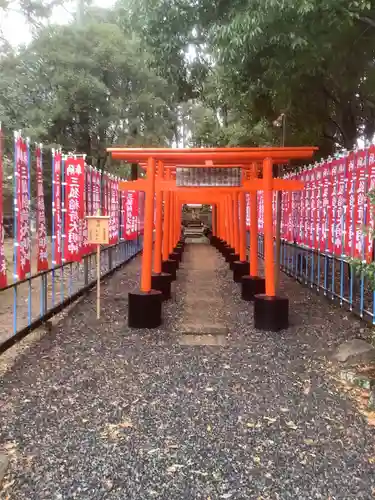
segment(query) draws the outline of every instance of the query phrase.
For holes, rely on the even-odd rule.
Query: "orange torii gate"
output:
[[[184,242],[180,240],[181,209],[184,202],[202,202],[211,204],[213,208],[213,231],[211,242],[221,251],[233,268],[235,281],[242,281],[242,297],[246,300],[254,300],[254,318],[256,327],[268,330],[278,330],[288,326],[288,298],[276,296],[274,280],[274,264],[272,198],[274,190],[300,190],[304,186],[300,182],[273,178],[273,164],[285,163],[292,159],[310,159],[317,147],[293,148],[203,148],[187,149],[157,148],[107,148],[113,158],[139,164],[146,168],[146,179],[120,183],[121,190],[138,190],[146,192],[144,238],[140,290],[129,294],[128,324],[132,328],[156,328],[162,323],[162,300],[170,298],[170,281],[176,278],[176,272],[182,254]],[[176,168],[225,167],[242,168],[243,176],[241,186],[183,187],[177,186],[173,175]],[[258,276],[257,251],[256,193],[259,189],[264,191],[264,234],[265,256],[265,279]],[[245,192],[251,196],[251,227],[250,266],[246,257]],[[156,203],[155,243],[153,241],[154,198],[156,193]],[[263,178],[258,178],[255,174],[255,163],[263,169]]]

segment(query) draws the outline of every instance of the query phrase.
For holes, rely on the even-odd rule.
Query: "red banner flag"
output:
[[[373,204],[371,204],[369,200],[367,200],[368,204],[367,203],[368,208],[366,216],[366,222],[368,225],[369,233],[366,238],[367,244],[367,261],[371,263],[373,251],[373,233],[375,226],[375,208]],[[375,189],[375,146],[371,145],[368,151],[368,167],[367,194],[372,193]]]
[[[354,207],[354,225],[355,237],[353,254],[357,258],[364,259],[366,255],[365,248],[365,239],[364,232],[365,216],[366,196],[367,178],[368,174],[367,170],[367,151],[362,150],[357,153],[357,166],[355,186],[354,190],[355,194]]]
[[[83,201],[83,209],[84,211],[82,223],[82,245],[81,254],[82,256],[87,255],[90,251],[90,246],[88,243],[88,222],[85,215],[88,215],[88,176],[88,166],[84,163],[84,178]]]
[[[44,198],[43,177],[42,152],[40,147],[37,147],[36,152],[36,163],[37,185],[37,233],[38,241],[37,270],[40,272],[48,269],[47,235],[46,221],[45,216],[45,205]]]
[[[21,137],[19,137],[16,144],[16,172],[17,220],[17,235],[16,239],[17,249],[17,279],[22,280],[31,272],[30,251],[30,207],[29,184],[28,157],[28,147]]]
[[[109,241],[111,245],[117,243],[118,239],[118,202],[117,198],[118,188],[118,183],[116,178],[110,178],[108,183],[109,195],[110,193],[109,200],[109,213],[110,217],[109,226]]]
[[[4,235],[3,212],[3,194],[2,190],[3,186],[3,143],[4,135],[0,127],[0,288],[4,288],[7,284],[6,261],[4,249]]]
[[[137,238],[137,232],[138,210],[138,192],[131,191],[127,191],[126,194],[126,236],[125,236],[127,240],[133,240]]]
[[[321,181],[322,187],[322,203],[321,231],[320,248],[321,252],[326,252],[329,248],[329,238],[328,221],[329,223],[328,214],[331,209],[331,194],[330,171],[329,167],[326,162],[322,167],[322,177]]]
[[[246,226],[246,230],[250,230],[250,197],[249,193],[246,193],[245,196],[245,214]]]
[[[92,215],[98,215],[99,212],[100,214],[101,202],[101,175],[99,171],[95,169],[94,168],[92,175],[92,211],[93,209]]]
[[[102,215],[110,216],[109,209],[109,198],[108,194],[109,190],[109,179],[107,174],[103,172],[102,182],[103,180],[103,187],[102,208]]]
[[[338,160],[337,169],[337,175],[335,183],[336,206],[335,219],[334,242],[334,253],[340,257],[344,252],[344,239],[345,217],[345,201],[346,179],[346,158],[342,158]]]
[[[53,202],[52,206],[53,214],[53,231],[52,240],[53,258],[52,262],[53,266],[58,266],[62,264],[62,218],[61,195],[61,168],[62,160],[60,152],[55,152],[53,158]]]
[[[76,159],[68,158],[65,163],[66,200],[65,235],[64,259],[68,262],[79,262],[82,257],[82,236],[84,212],[84,158]]]
[[[258,232],[261,234],[265,233],[264,232],[264,204],[263,191],[257,191],[257,198],[258,222]]]
[[[354,257],[354,213],[355,195],[356,173],[357,166],[356,163],[357,158],[355,153],[351,152],[347,159],[346,184],[346,202],[345,225],[345,243],[344,252],[346,256]]]
[[[293,241],[293,233],[292,212],[292,192],[288,191],[287,193],[286,191],[285,204],[285,208],[286,212],[285,223],[286,225],[284,231],[285,231],[284,238],[287,241]],[[287,176],[288,180],[291,176]]]
[[[114,183],[115,213],[114,235],[114,243],[118,243],[119,239],[119,235],[120,215],[120,209],[119,188],[119,180],[116,176]]]
[[[140,191],[138,196],[139,204],[139,232],[142,236],[144,233],[144,218],[145,198],[145,192],[141,191]],[[154,226],[155,224],[156,210],[154,213]]]

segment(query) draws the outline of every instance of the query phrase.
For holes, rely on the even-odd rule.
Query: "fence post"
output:
[[[43,291],[41,295],[42,303],[41,308],[42,306],[42,315],[46,315],[48,308],[48,277],[47,273],[46,273],[42,275],[42,279],[41,286]]]
[[[109,270],[112,270],[113,266],[113,256],[112,252],[113,248],[111,247],[109,247],[108,250],[108,262]]]
[[[89,259],[91,259],[91,257],[90,256],[86,256],[85,258],[84,256],[84,281],[85,285],[88,285],[89,283]]]

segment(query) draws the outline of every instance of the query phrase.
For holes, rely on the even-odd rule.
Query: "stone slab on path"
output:
[[[363,340],[358,338],[354,338],[347,341],[340,345],[335,352],[333,356],[335,360],[349,365],[353,365],[357,364],[375,362],[375,350],[374,346]]]
[[[1,489],[1,484],[4,478],[9,462],[9,460],[7,456],[5,455],[0,453],[0,487]]]
[[[182,281],[183,302],[181,304],[181,320],[179,326],[178,333],[182,335],[191,334],[197,335],[201,334],[218,335],[224,335],[229,331],[225,324],[224,311],[224,304],[220,287],[220,280],[217,274],[217,270],[219,266],[220,259],[215,249],[206,243],[186,245],[183,265],[180,273]]]

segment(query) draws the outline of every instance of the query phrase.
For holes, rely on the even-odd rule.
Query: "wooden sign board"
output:
[[[109,244],[109,222],[110,216],[87,216],[86,218],[88,222],[88,244],[95,244],[99,245],[104,244]]]

